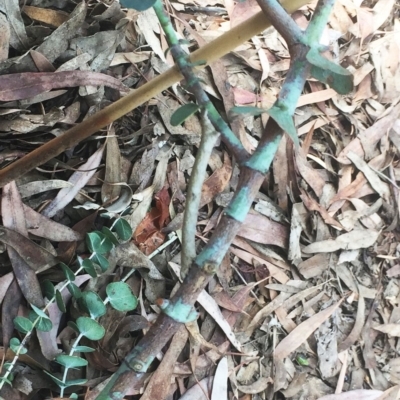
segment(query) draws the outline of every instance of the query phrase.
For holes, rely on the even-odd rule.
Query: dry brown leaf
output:
[[[307,340],[310,335],[325,321],[335,312],[342,302],[342,300],[335,304],[316,314],[300,324],[287,336],[281,341],[275,349],[274,353],[274,357],[278,359],[283,359],[287,357],[303,343]]]
[[[36,236],[49,239],[50,240],[58,242],[68,242],[81,240],[83,239],[83,235],[66,226],[49,219],[34,210],[28,206],[24,205],[24,209],[25,215],[27,219],[26,224],[27,224],[28,232]]]
[[[303,275],[305,279],[310,279],[310,278],[322,275],[329,267],[330,262],[329,261],[329,255],[321,253],[317,254],[302,262],[298,266],[299,272]]]
[[[262,264],[267,266],[270,275],[275,278],[278,282],[282,283],[286,283],[289,279],[287,275],[279,268],[270,262],[266,261],[262,257],[254,255],[250,253],[240,249],[235,248],[231,248],[231,252],[238,257],[246,262],[251,265],[253,262],[253,260],[256,260]]]
[[[11,32],[10,41],[10,46],[17,50],[22,52],[26,51],[29,47],[29,42],[24,23],[21,15],[20,8],[19,4],[17,0],[3,0],[3,11],[6,15],[9,22],[10,34]]]
[[[39,94],[50,90],[55,89],[88,85],[95,86],[108,86],[126,93],[128,89],[118,80],[108,75],[96,72],[88,71],[63,71],[61,72],[41,72],[33,73],[29,72],[5,75],[0,75],[0,84],[3,89],[0,94],[0,101],[6,101],[19,100],[31,98]]]
[[[200,208],[212,201],[217,194],[221,193],[225,189],[228,184],[231,177],[232,171],[232,167],[230,159],[227,153],[224,153],[224,162],[222,167],[213,172],[213,173],[204,183],[202,187],[202,192],[201,197]]]
[[[239,351],[241,351],[241,345],[228,322],[226,321],[217,304],[207,292],[203,290],[197,299],[199,303],[215,321],[223,331],[229,340],[235,348]]]
[[[43,215],[49,218],[53,217],[58,211],[62,209],[73,200],[76,195],[85,185],[94,174],[101,161],[102,156],[104,149],[104,144],[89,158],[87,162],[81,165],[77,171],[72,174],[68,181],[73,187],[61,189],[54,199],[43,211]]]
[[[121,155],[118,143],[118,139],[115,135],[115,130],[112,126],[108,132],[108,136],[106,144],[106,162],[104,182],[102,186],[101,192],[102,202],[105,203],[114,202],[119,196],[121,192],[121,186],[117,184],[121,183]]]
[[[209,400],[209,395],[213,381],[213,377],[207,377],[198,382],[185,392],[180,398],[180,400]]]
[[[366,390],[360,389],[358,390],[353,390],[348,392],[336,394],[328,395],[319,398],[319,400],[378,400],[383,392],[378,390]]]
[[[3,338],[3,345],[7,350],[9,345],[10,340],[13,336],[15,328],[13,320],[18,315],[18,311],[21,302],[23,298],[21,289],[18,284],[16,279],[13,280],[8,288],[7,292],[3,301],[2,308],[1,318],[2,326],[1,326]]]
[[[144,392],[140,399],[145,400],[150,400],[167,398],[170,393],[171,384],[171,380],[174,370],[174,366],[188,339],[188,332],[183,325],[178,332],[174,336],[160,364],[152,375]]]
[[[34,50],[30,50],[30,55],[34,61],[35,65],[39,72],[54,72],[55,68],[52,63],[48,62],[50,61],[40,53]]]
[[[283,248],[286,248],[288,239],[288,230],[287,226],[277,223],[262,215],[253,213],[249,213],[246,217],[239,232],[239,236],[240,236],[258,243],[276,245]]]
[[[388,201],[390,194],[389,185],[381,181],[378,174],[362,159],[356,154],[351,151],[350,150],[347,154],[348,159],[362,172],[370,184],[377,193],[386,201]]]
[[[44,301],[38,279],[34,270],[30,267],[32,262],[44,266],[41,262],[40,256],[46,253],[37,254],[33,249],[39,249],[39,246],[29,240],[26,226],[24,208],[21,197],[14,180],[3,188],[1,203],[2,215],[4,227],[0,227],[1,236],[0,240],[8,244],[7,250],[13,269],[15,277],[22,292],[27,301],[38,307],[44,307]],[[21,248],[22,242],[26,244],[29,243],[22,253]],[[28,251],[30,257],[26,259],[26,252]],[[22,257],[23,252],[25,252],[25,257]],[[54,256],[52,261],[54,262]]]
[[[359,295],[357,313],[355,322],[352,330],[345,340],[342,341],[338,344],[340,352],[344,351],[350,348],[361,336],[362,329],[364,325],[365,321],[365,302],[364,297],[360,296]]]
[[[398,385],[395,386],[390,388],[384,391],[381,396],[376,399],[377,400],[398,400],[400,393],[400,386]]]
[[[359,229],[355,229],[352,231],[339,236],[335,239],[319,241],[319,242],[312,243],[304,248],[303,251],[306,253],[321,253],[319,252],[330,253],[339,249],[350,250],[371,247],[376,241],[380,233],[379,231]]]
[[[242,308],[237,306],[232,300],[227,293],[223,290],[221,291],[213,294],[212,296],[218,305],[226,310],[232,311],[233,312],[240,313],[242,312]]]
[[[300,96],[297,104],[297,107],[301,107],[305,105],[319,103],[317,102],[322,102],[328,100],[337,95],[337,92],[333,89],[327,89],[323,90],[317,91],[307,94],[304,94]]]
[[[357,138],[353,139],[341,152],[337,158],[340,163],[345,164],[350,164],[351,162],[346,155],[351,151],[360,157],[365,159],[364,154],[368,155],[372,153],[376,145],[389,130],[393,125],[397,119],[400,113],[400,103],[392,105],[379,120],[375,121],[373,125],[359,134]]]
[[[6,17],[7,16],[2,13],[0,13],[0,30],[2,33],[0,37],[0,62],[6,60],[7,60],[9,51],[10,39],[10,26],[8,21]]]
[[[375,326],[372,328],[388,335],[396,337],[400,337],[400,324],[394,323],[386,323],[388,324],[377,325],[379,326]]]
[[[218,364],[215,374],[214,378],[212,391],[211,396],[211,400],[215,400],[228,399],[228,361],[226,357],[223,357]]]
[[[258,380],[251,384],[247,385],[239,385],[237,386],[238,390],[244,393],[249,394],[256,394],[262,392],[267,389],[269,385],[273,384],[273,381],[271,377],[262,377],[258,379]]]
[[[139,28],[146,40],[146,41],[153,51],[159,56],[162,61],[166,62],[165,55],[161,45],[159,37],[156,35],[163,35],[163,31],[161,31],[158,19],[153,9],[150,8],[138,14],[137,23]]]
[[[295,157],[296,165],[301,175],[307,183],[314,191],[316,195],[320,198],[322,194],[322,191],[326,183],[319,173],[315,169],[311,167],[310,163],[306,160],[306,156],[300,147]]]
[[[249,0],[245,1],[236,3],[230,16],[230,20],[231,28],[235,27],[249,18],[253,16],[261,10],[256,0]]]
[[[320,205],[303,190],[301,190],[302,194],[301,196],[300,196],[303,201],[304,205],[311,211],[315,211],[319,212],[322,218],[324,219],[325,223],[331,225],[336,228],[340,231],[343,229],[342,225],[333,218],[327,211],[327,210]]]
[[[257,313],[252,319],[250,324],[246,330],[246,334],[249,338],[254,331],[262,321],[278,308],[282,306],[287,300],[291,295],[290,293],[286,293],[282,292],[271,301],[259,311]]]
[[[14,276],[12,272],[9,273],[4,275],[0,278],[0,304],[1,304],[7,292],[8,287],[10,286],[14,278]]]
[[[69,19],[69,15],[62,11],[53,10],[48,8],[43,8],[25,5],[22,10],[27,15],[32,19],[36,21],[44,23],[51,26],[58,27]]]

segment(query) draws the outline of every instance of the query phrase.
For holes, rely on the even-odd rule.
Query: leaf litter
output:
[[[323,40],[337,61],[354,74],[355,91],[345,97],[320,83],[309,81],[299,101],[295,122],[302,145],[298,152],[283,138],[271,169],[240,232],[216,276],[198,301],[200,316],[194,328],[178,330],[159,362],[128,394],[145,398],[219,399],[223,397],[342,400],[396,398],[400,382],[398,357],[400,276],[399,214],[400,148],[400,11],[393,0],[361,2],[338,0]],[[191,99],[179,84],[112,124],[107,131],[100,132],[2,189],[0,241],[1,265],[0,290],[3,356],[8,361],[14,356],[8,346],[14,334],[13,316],[26,314],[28,303],[44,306],[41,284],[47,279],[59,285],[65,279],[57,263],[60,257],[73,268],[77,256],[88,256],[84,234],[110,225],[101,213],[115,215],[129,209],[124,218],[135,234],[111,252],[109,272],[117,280],[128,270],[138,270],[126,281],[141,301],[136,313],[108,312],[101,320],[110,332],[87,359],[88,397],[95,394],[159,313],[154,301],[176,290],[180,266],[180,246],[177,240],[156,253],[174,230],[179,238],[187,185],[201,133],[200,121],[195,115],[176,128],[169,123],[174,110]],[[173,65],[165,41],[152,11],[139,14],[121,9],[119,2],[27,1],[22,8],[16,0],[6,0],[0,14],[0,82],[4,89],[0,95],[0,157],[3,166],[58,135]],[[287,46],[272,27],[201,72],[206,90],[227,114],[234,105],[272,106],[289,66]],[[68,349],[75,337],[57,306],[48,310],[54,329],[28,341],[28,354],[20,356],[14,387],[2,390],[3,398],[47,398],[51,384],[32,366],[47,369],[57,352]],[[259,11],[256,1],[196,1],[178,0],[171,2],[176,30],[199,47]],[[203,188],[197,232],[197,247],[207,241],[238,183],[238,167],[220,144],[213,151]],[[247,149],[255,148],[267,120],[264,115],[233,120],[230,125]],[[108,275],[95,279],[83,274],[75,284],[101,292],[112,276]],[[304,30],[315,2],[292,15]],[[77,312],[68,291],[61,293],[71,312]]]

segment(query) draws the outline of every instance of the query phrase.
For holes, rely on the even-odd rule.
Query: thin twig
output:
[[[201,199],[201,192],[203,183],[206,177],[206,171],[208,162],[217,139],[219,135],[209,121],[206,111],[202,111],[202,138],[191,174],[187,190],[185,210],[182,231],[182,245],[181,268],[181,276],[185,276],[196,255],[195,242],[196,228],[199,208]]]

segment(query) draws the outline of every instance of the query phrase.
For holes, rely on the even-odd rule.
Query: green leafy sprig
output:
[[[122,216],[125,212],[120,215],[109,213],[100,214],[107,218],[116,218],[110,228],[103,227],[101,231],[90,232],[86,236],[86,243],[91,255],[87,259],[77,258],[79,266],[75,272],[63,262],[59,264],[65,276],[66,280],[60,288],[56,288],[48,279],[43,282],[43,291],[48,300],[47,304],[42,310],[32,304],[28,317],[17,316],[14,320],[15,329],[25,335],[21,342],[16,336],[10,339],[10,348],[16,354],[11,362],[4,363],[3,367],[5,371],[4,375],[0,378],[0,390],[6,383],[11,385],[13,378],[13,370],[20,355],[27,353],[26,343],[35,330],[40,331],[50,331],[53,325],[46,312],[52,304],[56,303],[58,307],[64,314],[67,310],[62,295],[63,290],[68,289],[82,311],[89,316],[79,316],[75,322],[67,322],[78,334],[68,354],[58,354],[54,361],[63,366],[63,373],[61,378],[44,371],[60,388],[60,396],[63,397],[66,388],[86,383],[86,379],[67,380],[69,369],[87,366],[87,360],[76,354],[95,351],[91,347],[79,345],[80,340],[85,337],[90,340],[95,341],[102,339],[106,331],[96,320],[106,313],[106,306],[108,302],[114,309],[125,312],[133,310],[137,307],[138,302],[129,285],[125,282],[133,272],[133,269],[121,282],[113,282],[107,285],[106,290],[107,297],[103,300],[98,294],[92,291],[81,291],[74,281],[81,272],[85,272],[94,278],[108,269],[109,263],[106,255],[122,241],[130,240],[132,234],[132,230],[129,224]],[[72,394],[70,398],[77,398],[77,394]]]

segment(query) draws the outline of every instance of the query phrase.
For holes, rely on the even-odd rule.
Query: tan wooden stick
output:
[[[183,78],[175,66],[169,70],[153,79],[138,89],[105,108],[69,130],[34,150],[30,153],[6,167],[0,170],[0,187],[20,177],[26,173],[50,160],[69,148],[73,147],[83,140],[157,95]],[[191,57],[193,62],[202,60],[209,64],[217,60],[234,49],[247,40],[263,31],[271,25],[261,11],[254,16],[193,53]],[[281,3],[291,14],[310,0],[286,0]]]

